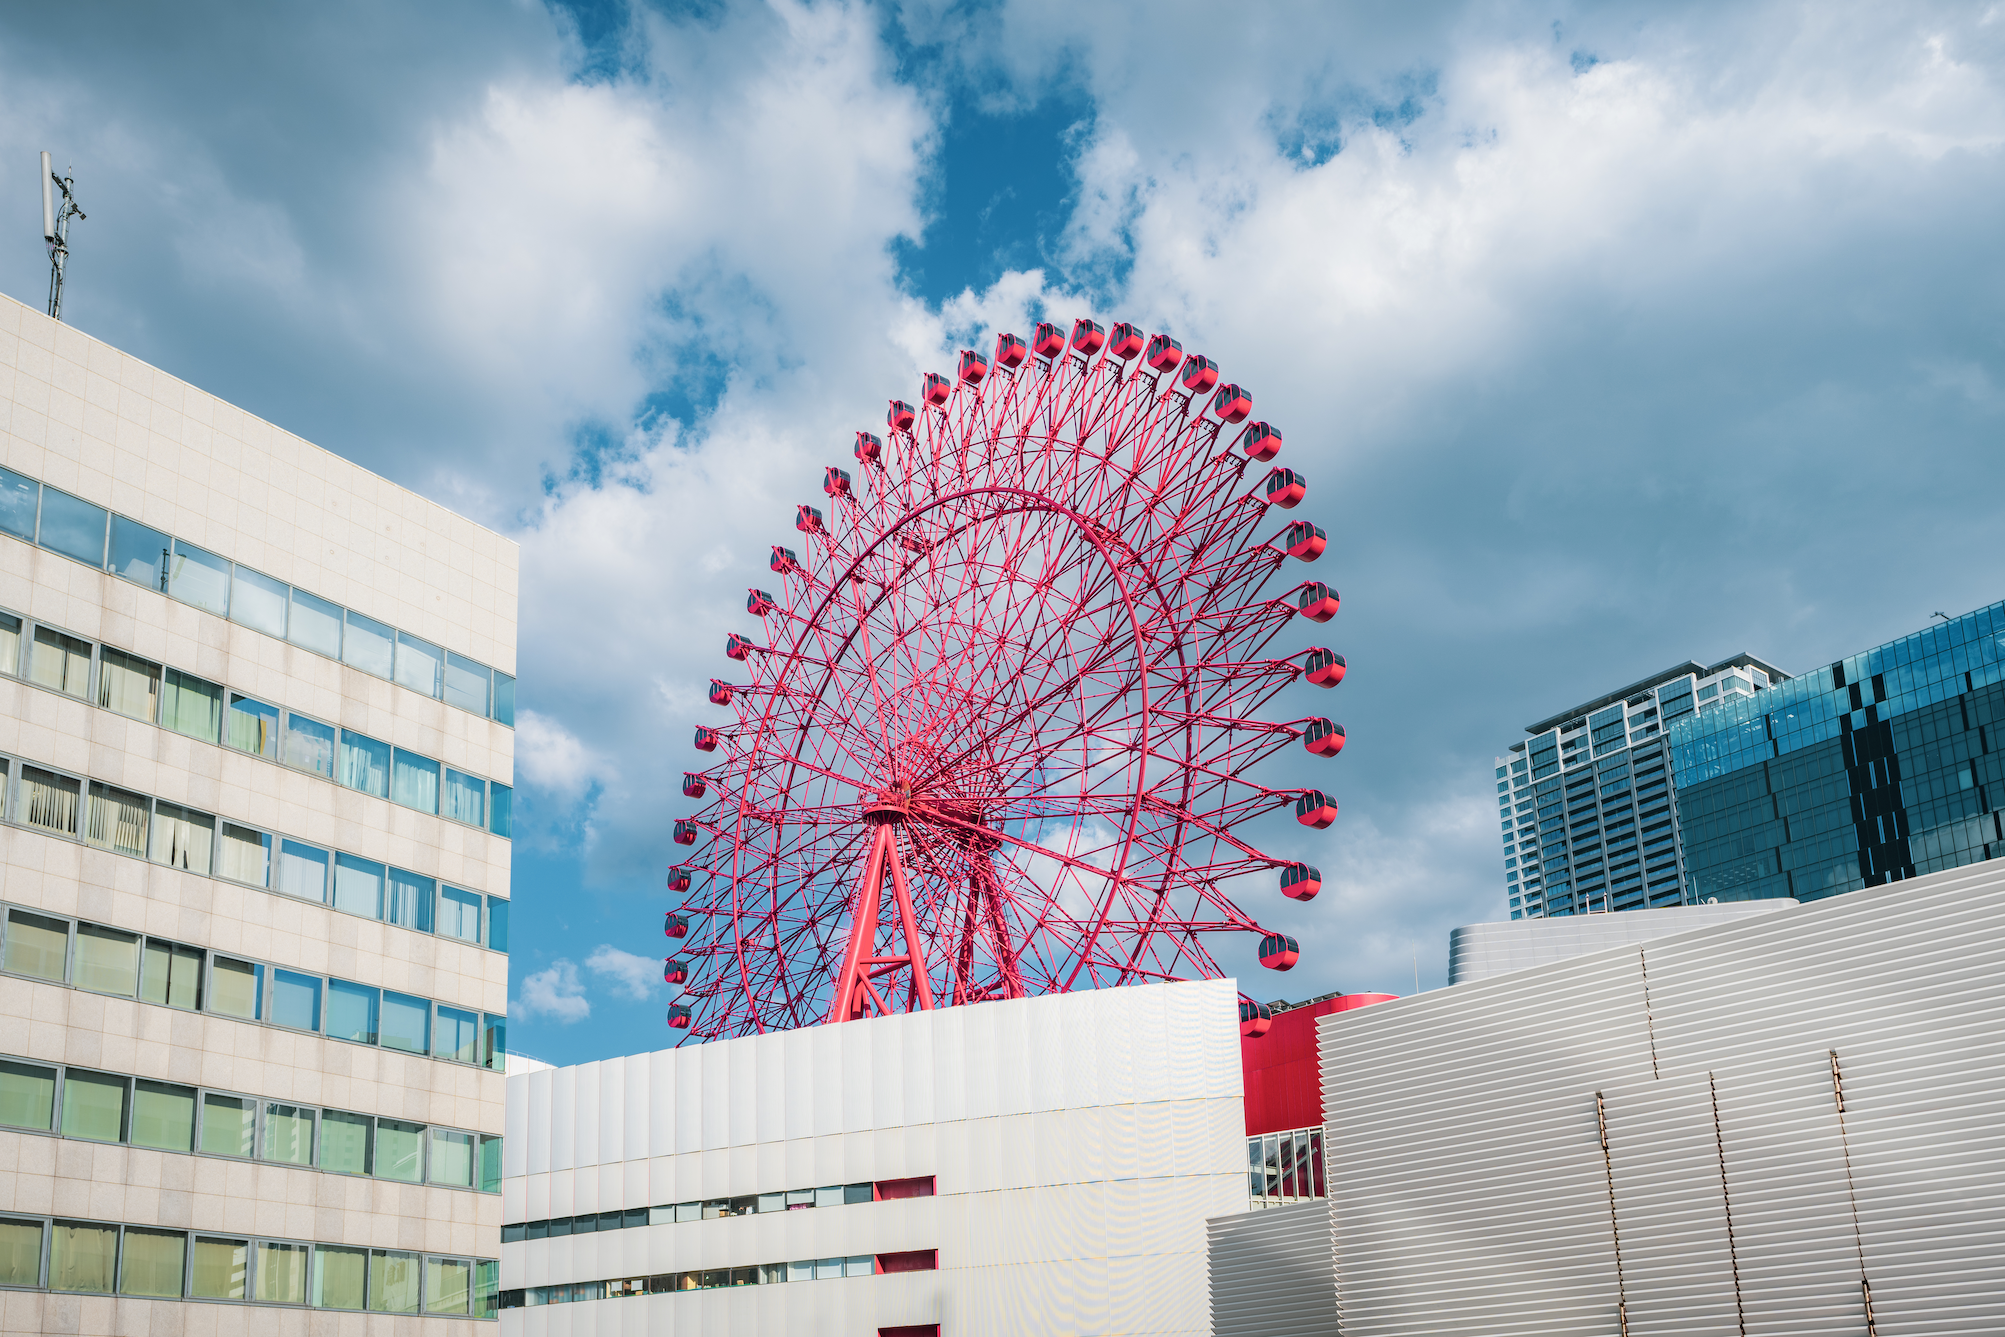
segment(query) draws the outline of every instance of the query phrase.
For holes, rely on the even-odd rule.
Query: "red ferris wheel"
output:
[[[1251,418],[1251,395],[1167,336],[1079,320],[1070,334],[1040,323],[1031,342],[1000,334],[993,359],[963,351],[956,378],[926,374],[917,406],[891,401],[886,434],[857,433],[854,469],[827,468],[824,504],[798,507],[794,546],[772,548],[770,589],[749,592],[758,631],[728,637],[736,679],[711,681],[709,698],[730,720],[696,729],[696,746],[716,760],[684,777],[683,794],[706,802],[673,829],[685,861],[670,871],[668,982],[684,986],[668,1020],[697,1038],[740,1035],[976,1001],[1223,974],[1206,944],[1213,934],[1254,934],[1264,966],[1291,968],[1299,948],[1232,901],[1224,884],[1259,873],[1261,892],[1309,900],[1321,886],[1316,868],[1264,855],[1238,829],[1280,808],[1312,828],[1328,827],[1338,808],[1320,789],[1273,788],[1256,779],[1257,762],[1292,744],[1331,758],[1346,736],[1329,718],[1261,719],[1279,691],[1301,678],[1328,688],[1343,678],[1344,658],[1327,648],[1269,649],[1296,618],[1328,622],[1339,595],[1320,581],[1267,589],[1287,561],[1315,562],[1327,544],[1321,528],[1277,516],[1303,499],[1304,479],[1273,461],[1282,433]],[[1265,1031],[1264,1008],[1246,1001],[1241,1030]]]

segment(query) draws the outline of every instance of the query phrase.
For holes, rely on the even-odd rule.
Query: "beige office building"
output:
[[[0,1331],[89,1333],[454,1332],[494,1316],[499,1227],[518,548],[508,540],[20,304],[0,297],[0,1088]]]

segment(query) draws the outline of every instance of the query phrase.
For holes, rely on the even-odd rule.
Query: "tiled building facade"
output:
[[[421,1314],[422,1331],[460,1331],[493,1314],[505,1044],[517,551],[511,542],[20,304],[0,299],[0,1045],[0,1331],[362,1332],[373,1314]]]

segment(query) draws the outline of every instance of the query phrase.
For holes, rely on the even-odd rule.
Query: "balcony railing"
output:
[[[1322,1126],[1263,1134],[1248,1139],[1249,1192],[1252,1209],[1317,1200],[1326,1196]]]

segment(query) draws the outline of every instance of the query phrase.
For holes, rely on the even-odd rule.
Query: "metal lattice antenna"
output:
[[[67,237],[71,219],[86,219],[73,194],[74,176],[57,176],[52,169],[50,154],[45,151],[40,154],[45,242],[50,257],[51,275],[47,314],[60,322],[68,254]],[[59,209],[56,204],[55,194],[59,189],[63,200]]]

